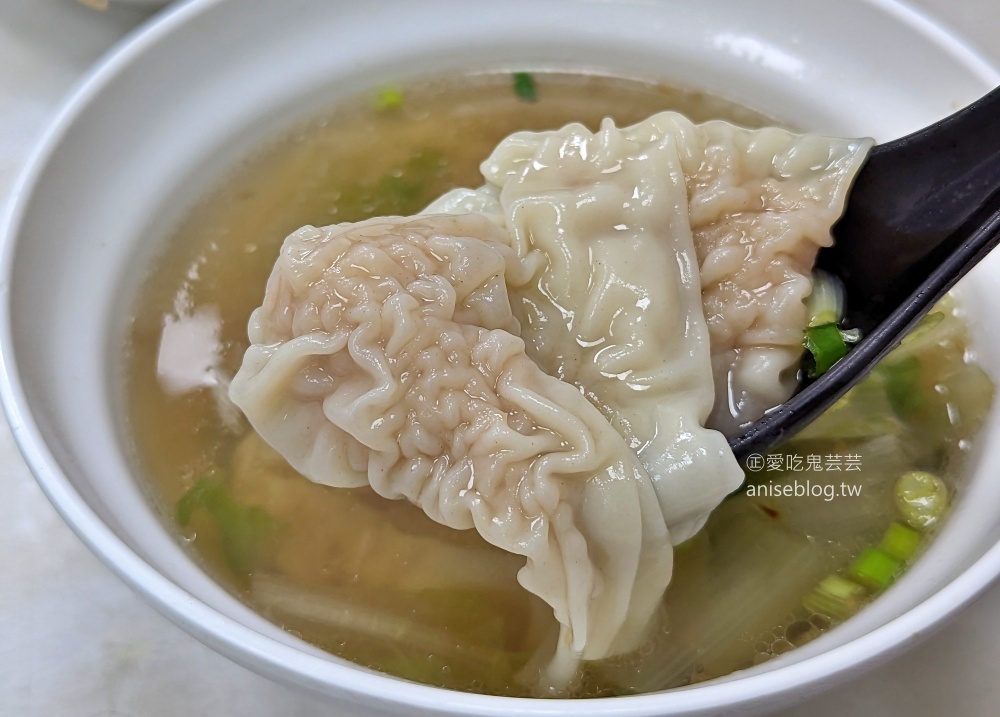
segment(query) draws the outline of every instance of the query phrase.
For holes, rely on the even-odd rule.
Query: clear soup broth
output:
[[[724,119],[750,128],[774,123],[765,116],[704,94],[626,79],[552,74],[530,76],[501,74],[457,77],[373,90],[294,130],[245,160],[177,229],[145,282],[135,305],[125,354],[127,415],[139,469],[165,521],[213,577],[259,613],[316,646],[370,668],[431,685],[498,695],[531,696],[517,674],[558,627],[549,607],[519,586],[515,576],[524,559],[491,547],[474,532],[446,529],[404,501],[387,501],[368,489],[333,489],[300,477],[253,432],[225,394],[247,347],[247,321],[258,305],[284,236],[305,224],[321,225],[416,212],[450,188],[480,185],[479,164],[502,138],[514,131],[553,129],[574,121],[594,127],[608,115],[624,126],[671,108],[697,121]],[[875,597],[914,559],[940,523],[940,511],[957,489],[963,455],[992,402],[993,384],[967,357],[967,334],[957,310],[945,303],[864,383],[790,445],[751,464],[746,488],[719,507],[699,535],[677,548],[674,576],[648,641],[633,654],[585,664],[573,695],[589,697],[656,691],[717,677],[773,658],[822,634]],[[934,474],[936,482],[910,476],[911,496],[932,495],[938,512],[926,519],[915,513],[898,478],[914,469]]]

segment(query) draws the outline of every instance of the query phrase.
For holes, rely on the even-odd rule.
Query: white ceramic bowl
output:
[[[212,582],[187,556],[149,509],[129,464],[120,410],[119,360],[125,309],[145,264],[172,223],[236,158],[297,118],[313,114],[343,95],[408,76],[471,66],[593,69],[658,78],[728,96],[814,131],[890,139],[935,120],[982,94],[1000,80],[998,73],[926,19],[888,0],[798,0],[679,2],[572,0],[374,0],[362,3],[331,3],[324,0],[198,0],[173,7],[124,45],[83,82],[59,115],[18,187],[6,224],[0,321],[4,403],[17,440],[45,492],[72,528],[110,567],[168,617],[222,653],[266,675],[336,698],[402,714],[645,715],[712,714],[739,705],[743,714],[777,707],[850,676],[907,647],[978,595],[1000,571],[1000,484],[991,473],[1000,460],[999,421],[993,416],[981,437],[966,487],[946,528],[931,549],[892,590],[849,622],[806,646],[758,667],[715,681],[660,694],[582,702],[514,700],[456,693],[395,680],[331,657],[258,617]],[[1000,301],[997,260],[977,270],[964,285],[971,318],[996,314]],[[1000,367],[1000,338],[980,331],[978,348],[987,366]]]

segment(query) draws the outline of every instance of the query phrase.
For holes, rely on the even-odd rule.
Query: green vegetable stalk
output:
[[[403,94],[398,88],[392,87],[383,87],[378,92],[374,100],[374,105],[377,110],[384,112],[395,110],[400,108],[403,104]]]
[[[189,526],[195,512],[200,509],[206,510],[216,522],[220,531],[224,553],[232,569],[237,573],[249,574],[256,565],[265,543],[275,535],[279,525],[260,506],[244,506],[231,496],[224,482],[218,477],[210,475],[200,478],[177,503],[175,514],[176,522],[182,527]]]

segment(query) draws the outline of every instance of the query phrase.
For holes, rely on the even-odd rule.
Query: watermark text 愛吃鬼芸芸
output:
[[[810,473],[855,472],[861,470],[861,456],[857,454],[794,454],[772,453],[767,455],[755,454],[748,456],[745,465],[748,472],[755,474],[773,472],[788,474]],[[838,497],[858,497],[861,492],[861,485],[848,480],[838,481],[826,474],[821,482],[796,477],[791,480],[751,483],[746,486],[745,491],[749,497],[821,497],[828,501]]]

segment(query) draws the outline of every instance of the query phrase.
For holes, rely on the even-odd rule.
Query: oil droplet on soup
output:
[[[594,128],[605,115],[626,126],[669,108],[700,122],[722,118],[750,128],[773,124],[767,117],[714,97],[632,80],[575,75],[447,77],[395,88],[378,88],[296,128],[246,159],[176,229],[137,297],[125,355],[127,417],[138,465],[164,518],[212,576],[255,610],[310,643],[362,665],[432,685],[499,695],[529,696],[517,675],[557,625],[549,607],[519,586],[515,576],[524,559],[490,546],[474,531],[450,531],[405,502],[384,500],[370,490],[325,488],[298,475],[252,431],[225,394],[248,346],[247,329],[285,235],[307,223],[319,226],[376,216],[413,214],[454,186],[479,186],[479,164],[502,138],[514,131],[552,129],[577,121]],[[910,548],[888,568],[902,569],[932,532],[911,537],[896,512],[895,481],[908,470],[932,471],[953,494],[964,454],[992,399],[992,382],[965,357],[967,331],[948,304],[915,337],[800,438],[769,457],[746,491],[725,501],[697,536],[677,548],[674,577],[647,643],[630,655],[585,664],[576,696],[606,696],[659,690],[709,679],[774,658],[814,638],[885,589],[862,578],[885,578],[865,555]],[[809,481],[807,495],[774,494],[760,486]]]

